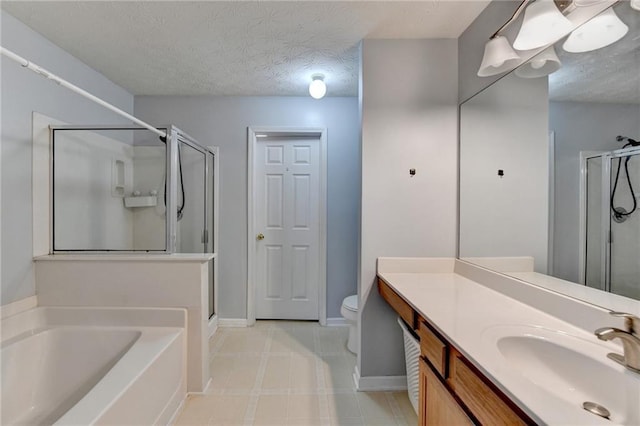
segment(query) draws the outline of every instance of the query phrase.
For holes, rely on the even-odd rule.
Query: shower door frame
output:
[[[579,219],[579,276],[579,283],[586,286],[586,270],[587,248],[587,175],[587,166],[588,160],[601,157],[603,170],[601,177],[602,191],[602,195],[601,206],[604,201],[604,195],[609,191],[605,191],[605,186],[608,186],[608,179],[605,183],[605,175],[604,168],[606,168],[604,156],[608,154],[608,151],[582,151],[580,154],[580,189],[579,198],[580,202]],[[605,241],[605,226],[601,227],[601,241]],[[602,268],[601,283],[605,283],[606,277],[604,272],[605,268]],[[602,264],[606,266],[606,257],[603,255],[601,259]],[[601,290],[605,290],[605,287],[601,285]]]
[[[213,156],[214,162],[217,156],[216,151],[201,145],[188,135],[171,125],[171,149],[176,151],[176,155],[167,155],[167,167],[172,166],[172,176],[178,176],[178,157],[177,153],[178,147],[178,142],[183,143],[196,150],[204,155],[204,183],[205,187],[204,196],[204,208],[203,213],[204,221],[203,238],[206,233],[206,240],[201,243],[204,245],[202,253],[214,253],[214,249],[213,238],[209,238],[209,233],[214,229],[208,229],[207,216],[207,212],[208,208],[213,208],[210,204],[215,197],[208,189],[215,190],[215,188],[208,188],[209,179],[210,175],[209,164],[207,157],[209,155]],[[175,191],[172,187],[172,194],[174,197],[172,207],[171,221],[173,224],[173,230],[167,230],[167,237],[172,241],[167,241],[167,247],[171,247],[170,253],[177,253],[177,204],[177,178],[171,180],[171,186],[175,185]],[[208,250],[211,244],[211,251]],[[166,207],[169,208],[168,202]],[[211,213],[215,214],[215,210]],[[215,226],[211,224],[212,228]]]
[[[580,152],[580,197],[579,270],[579,284],[586,285],[587,215],[587,163],[589,159],[601,158],[602,170],[601,180],[602,184],[601,205],[601,241],[604,247],[601,256],[602,267],[601,272],[601,283],[600,290],[611,292],[611,247],[612,243],[611,226],[611,180],[612,160],[623,157],[640,155],[640,146],[611,151],[601,152]]]
[[[53,150],[54,132],[60,130],[96,131],[105,130],[142,130],[149,131],[145,127],[133,125],[50,125],[49,185],[50,195],[50,224],[49,253],[70,254],[93,254],[108,253],[139,254],[158,253],[156,254],[177,253],[177,208],[178,146],[179,142],[184,143],[205,155],[212,154],[215,162],[217,158],[217,150],[202,145],[189,135],[173,125],[157,126],[158,130],[166,130],[166,151],[165,179],[167,183],[165,233],[165,250],[84,250],[80,249],[74,250],[54,250],[53,219],[54,187],[54,154]],[[217,196],[204,191],[204,216],[206,221],[208,203]],[[210,172],[207,161],[205,161],[205,184]],[[214,253],[216,248],[212,241],[210,253]],[[205,222],[205,230],[209,232],[215,231],[215,225],[213,230],[206,229],[207,224]],[[217,211],[213,211],[215,224]],[[215,185],[212,191],[216,190]]]

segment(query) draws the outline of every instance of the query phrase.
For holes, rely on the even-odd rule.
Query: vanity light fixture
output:
[[[554,46],[550,46],[527,62],[516,69],[515,74],[522,78],[534,78],[543,77],[553,73],[561,68],[561,63],[555,51]]]
[[[573,52],[582,52],[603,47],[614,42],[626,34],[628,28],[615,14],[611,9],[583,25],[571,34],[574,25],[565,15],[579,7],[586,7],[601,3],[606,0],[523,0],[511,17],[493,34],[485,45],[484,55],[477,75],[481,77],[496,75],[511,70],[522,61],[516,50],[523,51],[537,49],[550,45],[570,33],[570,38],[564,44],[565,51]],[[540,77],[556,71],[561,65],[554,50],[550,50],[535,57],[519,71],[518,75],[527,78]],[[503,30],[516,21],[521,14],[525,16],[512,46],[502,34]],[[596,39],[602,45],[588,48],[571,46],[588,39],[591,45],[596,45]],[[640,0],[631,0],[631,6],[640,10]],[[595,40],[591,41],[592,36]]]
[[[478,77],[486,77],[499,74],[512,69],[520,62],[520,57],[511,46],[508,40],[500,33],[521,15],[520,14],[532,0],[523,0],[509,20],[502,25],[490,38],[485,45],[483,58],[479,69],[477,73]]]
[[[631,0],[630,3],[631,8],[636,10],[639,11],[640,11],[640,0]]]
[[[485,45],[484,56],[480,67],[477,73],[478,76],[485,77],[499,74],[506,71],[510,70],[519,63],[521,59],[519,55],[514,51],[505,36],[497,35],[489,40]]]
[[[630,28],[618,17],[612,8],[610,8],[590,20],[571,33],[563,45],[564,50],[571,53],[581,53],[596,50],[614,43],[624,37]]]
[[[477,75],[483,77],[499,74],[512,69],[522,61],[515,49],[526,50],[541,47],[554,41],[561,36],[566,34],[572,29],[572,24],[562,13],[558,7],[565,11],[572,4],[569,0],[523,0],[509,20],[502,25],[490,38],[485,47],[483,59]],[[524,11],[524,17],[522,26],[512,48],[507,39],[501,33],[519,17]]]
[[[516,50],[529,50],[542,47],[554,42],[569,33],[573,28],[572,22],[564,16],[558,8],[553,0],[537,0],[527,7],[524,13],[523,21],[519,32],[514,41],[513,46]]]
[[[316,99],[320,99],[324,97],[327,91],[326,85],[324,81],[324,74],[312,74],[312,80],[309,86],[309,93],[312,98]]]

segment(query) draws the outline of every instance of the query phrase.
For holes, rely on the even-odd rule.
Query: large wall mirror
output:
[[[640,11],[631,7],[629,1],[620,1],[597,18],[611,20],[614,13],[628,28],[628,32],[619,40],[605,47],[579,53],[568,53],[565,38],[462,104],[460,112],[460,225],[459,258],[596,303],[595,289],[640,301]],[[547,72],[551,63],[558,69],[550,75],[535,76]]]

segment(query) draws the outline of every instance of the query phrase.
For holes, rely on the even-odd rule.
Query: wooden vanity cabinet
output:
[[[435,426],[439,425],[456,426],[468,426],[473,425],[473,423],[446,387],[431,369],[428,363],[422,357],[420,360],[420,385],[419,408],[419,426]]]
[[[443,339],[427,325],[426,321],[418,316],[418,328],[417,333],[420,339],[421,356],[428,361],[439,374],[442,378],[446,377],[447,357],[447,345],[445,340]]]
[[[378,280],[378,288],[379,292],[385,301],[390,305],[409,327],[415,330],[415,312],[412,307],[393,290],[382,280]]]
[[[451,389],[468,409],[474,414],[480,424],[487,425],[526,425],[527,423],[521,416],[505,402],[506,397],[502,397],[490,387],[486,378],[476,371],[460,353],[452,348],[449,360],[450,375],[447,380]]]
[[[379,293],[409,326],[413,329],[420,339],[421,355],[420,359],[419,400],[419,426],[427,426],[489,425],[536,425],[533,421],[512,402],[485,377],[452,345],[436,329],[435,325],[431,324],[416,311],[382,279],[378,279]]]

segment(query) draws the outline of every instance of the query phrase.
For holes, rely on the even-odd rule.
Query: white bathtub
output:
[[[95,424],[132,425],[167,424],[186,395],[186,356],[185,335],[186,311],[180,309],[64,308],[36,308],[5,319],[2,323],[1,361],[2,365],[1,425],[91,425]]]

